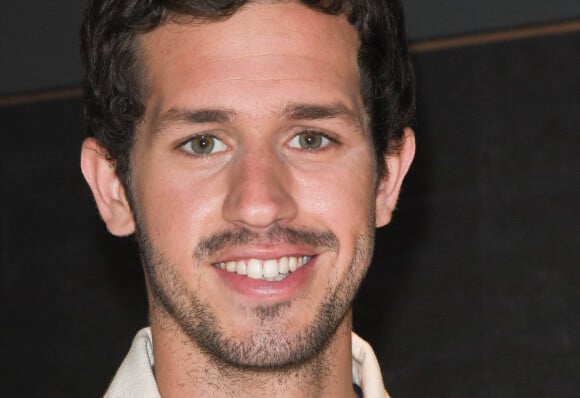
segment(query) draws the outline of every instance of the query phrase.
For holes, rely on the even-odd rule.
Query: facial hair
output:
[[[285,311],[293,304],[289,302],[253,308],[254,316],[247,321],[257,323],[254,334],[243,340],[232,338],[223,327],[218,315],[213,311],[209,302],[190,289],[163,252],[156,248],[141,223],[137,222],[137,236],[146,277],[154,305],[168,315],[198,349],[208,356],[209,360],[242,370],[279,370],[296,368],[311,362],[324,351],[349,309],[370,264],[374,242],[374,222],[370,222],[366,231],[355,236],[353,253],[345,275],[338,285],[325,287],[324,299],[317,307],[313,322],[290,334],[282,325]],[[219,233],[201,241],[196,247],[192,256],[192,263],[207,258],[222,248],[261,242],[303,244],[313,247],[325,247],[330,250],[338,251],[338,238],[329,231],[299,230],[276,225],[263,235],[244,229]]]

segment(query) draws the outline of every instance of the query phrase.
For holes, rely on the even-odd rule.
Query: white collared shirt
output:
[[[139,331],[135,337],[129,352],[122,363],[108,389],[104,398],[160,398],[153,371],[154,360],[151,333],[150,328],[144,328]],[[374,352],[368,343],[353,333],[352,338],[352,365],[353,383],[359,385],[365,398],[390,398],[383,385],[380,368]]]

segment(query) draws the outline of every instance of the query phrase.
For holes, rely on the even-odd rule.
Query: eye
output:
[[[227,147],[222,141],[215,137],[211,135],[199,135],[190,139],[180,146],[181,148],[187,152],[194,155],[207,155],[213,153],[221,152],[225,151]]]
[[[331,143],[330,139],[322,133],[311,131],[305,131],[293,137],[289,144],[290,148],[295,148],[307,150],[316,150],[325,147]]]

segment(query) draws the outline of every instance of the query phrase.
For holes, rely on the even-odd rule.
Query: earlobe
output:
[[[415,138],[413,130],[407,127],[404,131],[404,135],[401,147],[398,154],[389,156],[385,156],[386,168],[387,172],[378,185],[376,196],[376,226],[381,227],[387,224],[391,221],[393,211],[395,210],[397,201],[403,180],[409,169],[415,154]]]
[[[123,186],[117,175],[113,166],[107,158],[105,149],[93,138],[87,138],[83,143],[81,151],[81,170],[92,192],[100,214],[108,229],[113,235],[120,236],[126,236],[132,234],[135,229],[135,225],[132,213],[129,205],[127,201]]]

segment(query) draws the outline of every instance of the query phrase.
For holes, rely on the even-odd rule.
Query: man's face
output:
[[[291,2],[271,5],[251,5],[224,22],[181,24],[168,23],[139,38],[147,81],[146,111],[131,154],[131,188],[136,221],[147,276],[152,314],[165,314],[179,326],[195,345],[226,362],[241,366],[281,366],[299,363],[319,352],[343,319],[370,261],[375,223],[376,165],[360,92],[357,58],[358,41],[355,32],[343,17],[327,16]]]

